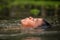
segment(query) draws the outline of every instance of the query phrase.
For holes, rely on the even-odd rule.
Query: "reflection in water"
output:
[[[23,39],[19,38],[15,38],[15,39],[14,38],[10,39],[0,39],[1,40],[59,40],[58,38],[54,37],[28,37],[26,38],[21,38]]]
[[[23,40],[41,40],[41,38],[39,37],[28,37],[26,38],[21,39]]]
[[[8,37],[8,35],[5,39],[5,37],[1,39],[1,38],[0,36],[0,40],[59,40],[60,38],[60,32],[58,33],[49,33],[51,34],[47,33],[48,34],[44,33],[43,35],[41,34],[42,35],[35,34],[37,35],[29,35],[31,34],[27,35],[28,34],[22,35],[18,35],[11,37],[13,36]]]

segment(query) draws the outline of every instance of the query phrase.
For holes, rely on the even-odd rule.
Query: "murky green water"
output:
[[[6,35],[5,37],[3,34],[3,37],[0,33],[0,40],[56,40],[60,40],[60,32],[56,32],[55,34],[52,30],[52,33],[44,33],[43,35],[43,32],[40,36],[37,32],[35,35],[33,34],[34,35],[30,34],[24,34],[22,35],[18,34],[14,35],[16,34],[9,36]],[[6,24],[6,26],[11,26],[9,25],[13,22],[10,23],[9,21],[9,23],[7,22],[4,24],[1,22],[2,25],[0,25],[1,27],[3,24],[3,28]],[[55,30],[58,30],[59,26],[58,28]],[[29,37],[31,38],[26,38]],[[13,23],[15,23],[14,21]],[[17,22],[16,24],[18,24]],[[10,35],[9,33],[8,35]],[[13,24],[12,23],[12,25],[13,25]],[[16,26],[16,25],[15,24],[15,26]],[[53,29],[54,29],[54,28],[53,27]],[[51,29],[50,28],[50,30],[51,30]],[[33,37],[33,38],[32,39],[32,37]],[[37,39],[35,39],[35,38],[36,38]]]
[[[41,35],[39,34],[25,34],[21,35],[23,34],[19,35],[21,34],[17,34],[15,35],[16,34],[9,36],[3,36],[2,38],[0,34],[0,40],[60,40],[60,32],[56,33],[42,33]],[[28,39],[28,37],[29,37],[29,38]]]

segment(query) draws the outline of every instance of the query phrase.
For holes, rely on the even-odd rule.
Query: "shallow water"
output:
[[[6,33],[4,37],[4,34],[2,37],[0,34],[0,40],[60,40],[60,32],[51,32],[53,33],[49,32],[41,32],[43,33],[39,33],[35,34],[37,33],[29,34],[23,34],[25,33],[21,34],[14,34],[9,36],[9,33],[7,36]]]
[[[2,34],[2,35],[0,34],[0,40],[60,40],[60,32],[56,32],[56,31],[54,32],[54,31],[51,31],[51,32],[48,31],[48,32],[45,32],[45,33],[43,32],[43,33],[24,34],[24,33],[23,34],[17,33],[17,34],[10,35],[11,33],[7,35],[5,34],[4,35]],[[5,23],[0,22],[1,24],[0,27],[2,26],[3,27],[11,26],[11,27],[14,26],[15,27],[15,26],[19,26],[18,22],[7,22],[7,21]],[[12,25],[11,23],[13,23]],[[11,25],[10,24],[11,24]],[[5,35],[5,36],[4,36]],[[10,36],[9,35],[10,35]]]

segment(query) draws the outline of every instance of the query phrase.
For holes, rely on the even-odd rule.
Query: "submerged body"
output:
[[[43,29],[49,28],[47,27],[51,25],[50,24],[42,18],[36,18],[30,17],[28,18],[22,19],[21,22],[22,26],[26,28],[35,28],[39,27]]]
[[[43,22],[44,23],[42,18],[34,18],[31,17],[23,19],[21,21],[22,26],[25,27],[29,27],[32,28],[30,27],[35,28],[39,26],[42,26]]]

